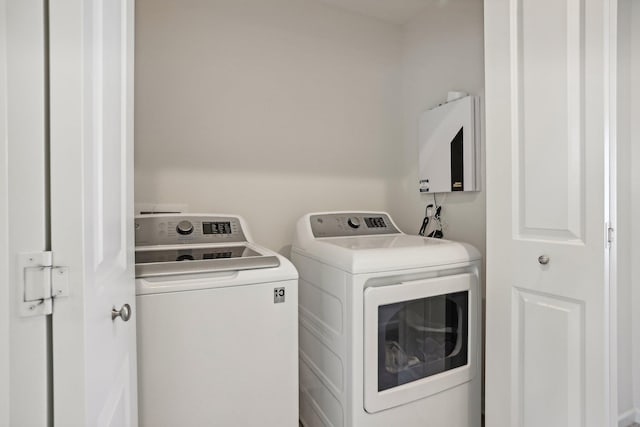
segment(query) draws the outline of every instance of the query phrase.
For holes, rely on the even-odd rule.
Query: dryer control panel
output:
[[[199,244],[245,242],[247,240],[239,218],[232,216],[180,215],[175,214],[165,215],[140,215],[135,218],[135,236],[136,246],[166,245],[179,244]]]
[[[387,214],[381,213],[351,212],[346,213],[331,213],[310,215],[310,224],[313,235],[317,238],[326,237],[334,237],[357,236],[388,234],[397,234],[401,232],[396,228]]]

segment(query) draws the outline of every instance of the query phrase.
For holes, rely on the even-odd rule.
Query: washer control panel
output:
[[[136,246],[213,243],[245,242],[246,238],[238,217],[228,216],[184,215],[140,215],[135,218],[135,234]]]
[[[356,212],[352,213],[333,213],[310,215],[310,225],[314,237],[334,237],[357,236],[389,234],[401,233],[393,224],[387,214],[381,213],[371,213]]]

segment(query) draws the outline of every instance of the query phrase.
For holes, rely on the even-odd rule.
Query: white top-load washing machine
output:
[[[136,217],[136,267],[139,417],[141,426],[256,426],[298,426],[297,271],[287,259],[252,242],[247,225],[241,217],[229,215],[145,215]]]
[[[327,426],[336,427],[479,427],[481,423],[481,360],[480,253],[468,244],[403,234],[385,212],[330,212],[304,215],[297,224],[291,258],[299,273],[300,416],[305,427]]]

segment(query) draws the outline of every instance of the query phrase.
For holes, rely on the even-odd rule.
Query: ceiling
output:
[[[403,24],[410,20],[413,16],[429,5],[445,3],[450,0],[319,0],[321,1],[336,6],[389,22],[397,24]]]

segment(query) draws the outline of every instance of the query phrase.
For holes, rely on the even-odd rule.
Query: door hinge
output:
[[[53,266],[53,257],[52,252],[34,252],[32,253],[22,253],[18,255],[18,277],[20,289],[20,312],[21,316],[26,317],[52,314],[53,310],[53,300],[59,297],[68,296],[68,267]]]
[[[607,243],[609,247],[612,243],[614,238],[614,233],[615,231],[611,224],[607,224]]]

